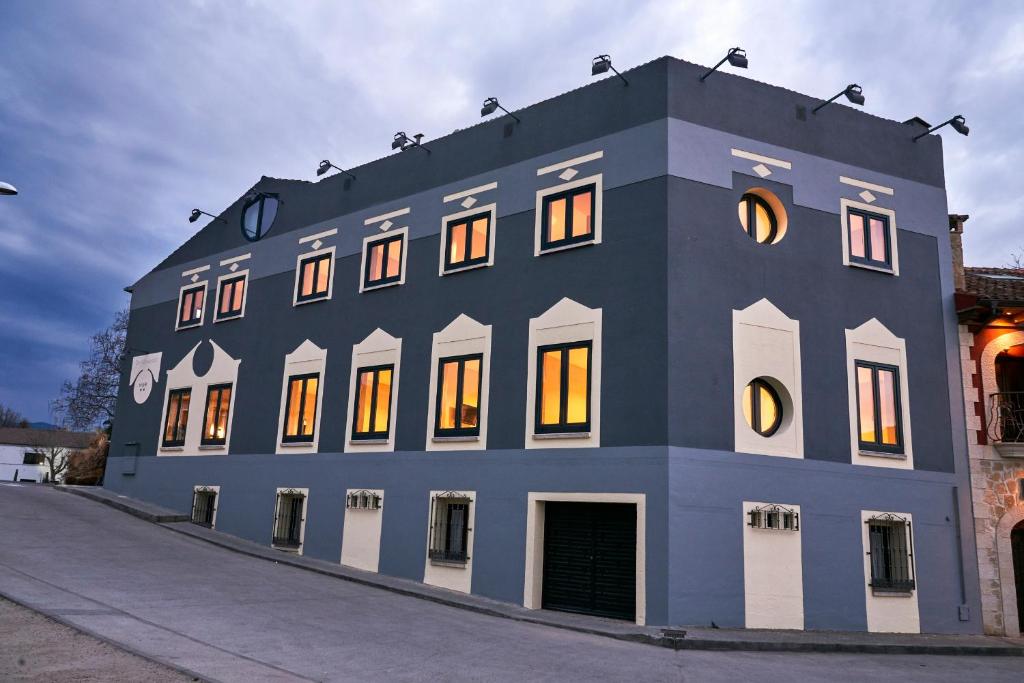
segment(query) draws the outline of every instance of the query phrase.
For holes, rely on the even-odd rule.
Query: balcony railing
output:
[[[988,436],[993,443],[1024,444],[1024,391],[1020,392],[1003,392],[991,394],[989,398],[988,421]]]

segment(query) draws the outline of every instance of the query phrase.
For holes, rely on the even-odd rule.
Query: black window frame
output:
[[[240,226],[243,237],[250,242],[256,242],[263,238],[271,229],[277,216],[277,211],[279,211],[282,203],[276,193],[263,193],[261,192],[244,204],[241,212],[240,221]],[[257,220],[257,229],[255,235],[250,235],[246,229],[245,224],[245,217],[250,207],[258,203],[259,204]],[[274,218],[264,229],[263,220],[265,204],[268,199],[274,200],[276,204]]]
[[[41,452],[28,451],[23,454],[23,465],[43,465],[45,462],[45,454]]]
[[[855,360],[854,376],[855,404],[857,420],[857,430],[858,448],[864,451],[886,453],[896,455],[903,455],[905,451],[902,406],[900,368],[894,365],[860,360]],[[893,375],[894,406],[896,421],[897,442],[894,446],[881,443],[882,435],[880,400],[880,384],[878,378],[878,370],[891,371]],[[866,442],[862,440],[863,429],[861,423],[860,398],[860,386],[858,374],[858,369],[863,367],[872,371],[872,401],[876,442]]]
[[[356,371],[354,388],[355,396],[353,403],[351,429],[351,441],[385,441],[390,438],[393,410],[395,383],[395,363],[359,367]],[[364,373],[374,373],[372,381],[369,424],[373,427],[376,422],[377,400],[379,385],[379,373],[384,370],[391,370],[391,383],[389,387],[387,429],[383,432],[372,431],[368,432],[358,432],[357,427],[358,423],[361,377]]]
[[[431,512],[430,541],[427,555],[433,564],[466,565],[470,558],[468,548],[470,528],[470,518],[473,502],[470,498],[462,496],[441,495],[435,496]],[[463,512],[463,522],[460,528],[452,524],[452,511],[460,507]],[[452,539],[458,535],[461,545],[461,550],[453,550]]]
[[[746,208],[747,224],[745,230],[746,234],[758,244],[773,244],[778,236],[779,222],[774,210],[768,202],[762,196],[749,192],[742,194],[740,201],[740,205],[746,202]],[[762,241],[757,238],[757,233],[756,210],[757,206],[762,207],[766,212],[769,218],[770,226],[770,230],[767,238]]]
[[[213,528],[218,494],[216,490],[208,488],[203,488],[199,489],[194,489],[193,498],[191,520],[192,523],[209,528]],[[204,504],[200,505],[200,498],[206,498]]]
[[[181,412],[181,396],[189,395],[189,413],[192,409],[191,398],[191,386],[168,390],[167,405],[165,413],[165,418],[161,435],[161,443],[163,448],[174,448],[183,447],[185,443],[187,431],[187,422],[181,427],[181,438],[168,441],[166,437],[170,416],[172,406],[176,406],[174,421],[176,428],[179,423]],[[177,395],[178,399],[176,404],[171,400]]]
[[[314,406],[312,430],[309,435],[302,435],[301,430],[302,417],[306,404],[306,387],[309,379],[317,378],[316,394],[312,397],[315,405],[318,401],[321,387],[321,373],[314,372],[289,376],[286,383],[285,408],[282,418],[281,439],[283,443],[312,443],[316,436],[316,426],[318,407]],[[301,381],[302,385],[299,396],[299,419],[297,425],[297,435],[288,435],[288,420],[291,404],[291,386],[294,381]]]
[[[597,224],[596,226],[597,182],[551,193],[542,197],[541,206],[541,253],[563,247],[594,242],[596,238]],[[591,228],[590,232],[584,235],[572,237],[572,221],[573,213],[571,209],[574,197],[589,191],[591,195]],[[566,205],[565,226],[566,236],[559,240],[548,240],[550,213],[549,208],[550,204],[562,198],[566,199]]]
[[[300,259],[297,266],[296,303],[303,303],[327,299],[330,295],[332,290],[332,279],[334,275],[334,252],[324,252],[310,255]],[[315,262],[312,272],[313,287],[310,294],[304,296],[302,292],[304,283],[305,267],[310,262]],[[328,270],[327,285],[323,292],[316,292],[316,285],[320,271],[326,262]]]
[[[889,271],[893,271],[892,246],[892,237],[889,216],[854,207],[847,207],[846,221],[848,258],[851,263]],[[870,258],[872,250],[870,223],[871,218],[882,221],[885,235],[885,260],[881,261]],[[850,219],[854,215],[860,216],[864,226],[865,257],[860,257],[853,255],[853,244],[852,227]]]
[[[241,317],[245,304],[245,300],[247,296],[248,281],[248,275],[245,273],[240,275],[225,278],[220,280],[218,284],[218,292],[215,303],[214,318],[216,322],[234,319]],[[232,309],[225,313],[221,313],[221,306],[228,286],[238,282],[243,282],[243,295],[241,304],[237,310]]]
[[[749,425],[754,432],[763,437],[768,438],[776,434],[781,426],[783,419],[783,405],[780,395],[773,385],[762,377],[757,377],[746,384],[751,390],[751,420],[753,424]],[[760,409],[761,398],[759,388],[765,388],[775,404],[776,410],[776,418],[774,422],[767,430],[762,429]]]
[[[446,220],[445,230],[444,273],[451,273],[487,264],[490,259],[490,248],[493,213],[489,210],[464,217]],[[484,236],[485,248],[483,256],[471,259],[469,255],[472,251],[472,224],[484,217],[487,221],[487,228]],[[454,228],[459,225],[466,225],[465,259],[457,263],[451,263],[451,252],[452,236]]]
[[[537,346],[536,352],[535,381],[536,386],[534,434],[562,434],[590,432],[592,419],[593,373],[593,340],[585,340],[573,342]],[[583,423],[567,423],[568,393],[569,351],[576,348],[587,348],[587,420]],[[560,381],[559,412],[560,420],[558,424],[542,425],[543,365],[544,353],[559,350],[563,352],[561,364]]]
[[[302,532],[306,514],[306,494],[296,491],[282,491],[277,494],[274,527],[272,538],[272,545],[276,548],[298,551],[302,546]],[[292,504],[285,510],[286,500]],[[287,513],[286,521],[281,518]]]
[[[200,326],[205,316],[205,309],[207,305],[207,283],[204,282],[199,284],[186,287],[181,290],[179,300],[176,328],[180,330]],[[186,295],[200,290],[203,290],[203,302],[198,316],[187,321],[182,321],[182,315],[185,310],[185,306]]]
[[[890,514],[884,514],[864,521],[868,528],[868,549],[870,572],[870,586],[875,593],[894,593],[907,594],[916,589],[912,533],[912,526],[909,520]],[[880,554],[883,559],[877,559]]]
[[[437,381],[435,404],[434,438],[452,437],[474,437],[479,436],[483,410],[482,390],[483,368],[483,353],[443,357],[438,360]],[[457,382],[455,401],[456,417],[459,418],[463,404],[464,388],[464,373],[466,361],[479,360],[477,395],[478,401],[476,426],[467,428],[458,427],[445,429],[440,427],[441,415],[441,402],[444,384],[443,370],[446,363],[458,363]]]
[[[407,254],[406,233],[392,235],[366,242],[364,249],[363,289],[366,290],[400,282],[402,278],[404,264]],[[371,253],[374,247],[381,244],[385,245],[384,253],[382,259],[382,276],[379,280],[370,281],[370,273],[372,262]],[[402,242],[398,271],[396,275],[390,277],[386,275],[386,265],[391,246],[395,242]]]
[[[203,408],[203,425],[201,436],[200,445],[205,446],[222,446],[226,444],[228,434],[230,429],[231,413],[231,400],[234,394],[233,383],[222,383],[208,386]],[[230,390],[231,393],[227,401],[227,405],[228,413],[226,418],[225,431],[225,436],[221,439],[207,437],[210,399],[214,391],[219,392],[217,396],[217,404],[214,416],[215,421],[219,415],[224,389]]]

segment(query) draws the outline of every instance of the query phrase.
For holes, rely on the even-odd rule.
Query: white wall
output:
[[[748,512],[754,508],[769,504],[759,502],[743,502],[743,513],[745,616],[745,626],[749,628],[804,629],[801,531],[752,528],[749,524]],[[799,514],[800,506],[785,504],[784,506]]]
[[[366,489],[368,492],[378,495],[382,501],[379,509],[360,509],[346,508],[344,514],[341,560],[341,564],[358,569],[374,572],[378,572],[383,511],[383,490]],[[346,500],[348,495],[364,489],[347,489]]]
[[[38,465],[23,464],[25,453],[34,450],[30,447],[9,445],[0,445],[0,481],[13,481],[16,473],[19,481],[42,481],[45,473],[49,472],[48,466],[44,464]]]

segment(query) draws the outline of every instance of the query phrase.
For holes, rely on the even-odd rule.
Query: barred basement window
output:
[[[915,589],[912,547],[912,533],[910,521],[896,515],[887,513],[871,518],[865,522],[869,527],[869,550],[871,573],[870,585],[874,592],[909,593]]]
[[[748,524],[753,528],[794,531],[799,531],[799,513],[791,509],[778,505],[765,505],[754,508],[748,512],[749,520]]]
[[[215,489],[208,487],[196,487],[194,491],[191,521],[196,524],[210,528],[213,528],[216,505],[217,493]]]
[[[285,491],[278,494],[272,545],[278,548],[288,550],[298,550],[302,543],[302,527],[304,519],[305,495],[299,492],[291,491]]]
[[[468,526],[471,501],[462,494],[455,492],[446,492],[435,496],[431,510],[432,514],[431,527],[431,539],[429,549],[429,557],[432,563],[465,565],[468,560],[468,535],[471,530]]]
[[[349,509],[366,510],[379,510],[381,507],[381,499],[380,495],[370,491],[364,490],[352,492],[347,495],[346,506]]]

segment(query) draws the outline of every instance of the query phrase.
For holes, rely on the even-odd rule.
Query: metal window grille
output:
[[[1024,392],[1002,392],[990,394],[989,398],[988,419],[988,436],[993,442],[1002,443],[1024,443]]]
[[[352,492],[347,495],[346,506],[349,509],[366,510],[380,510],[382,502],[380,495],[370,491],[363,490]]]
[[[465,563],[469,560],[468,551],[469,516],[471,502],[468,498],[440,495],[435,497],[432,508],[431,541],[428,558],[437,562]]]
[[[915,589],[912,547],[912,532],[910,522],[896,515],[886,514],[867,520],[869,531],[869,550],[871,573],[870,585],[875,591],[886,592],[909,592]]]
[[[799,531],[799,513],[793,510],[780,505],[765,505],[754,508],[748,512],[748,525],[756,529],[763,529],[793,531]]]
[[[191,521],[196,524],[207,527],[212,527],[213,523],[216,500],[216,491],[210,490],[196,490],[194,493]]]
[[[289,549],[298,549],[301,545],[301,532],[303,519],[305,496],[301,494],[289,493],[281,493],[278,497],[278,506],[273,537],[273,545],[280,548]]]

